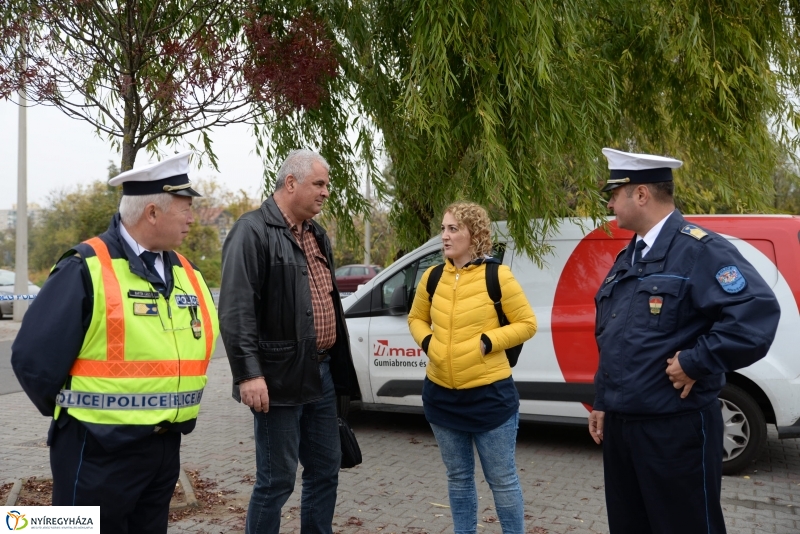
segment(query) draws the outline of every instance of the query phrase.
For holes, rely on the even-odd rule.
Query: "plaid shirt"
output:
[[[325,257],[319,248],[312,225],[307,221],[303,221],[301,230],[291,219],[276,202],[286,222],[297,242],[305,254],[308,267],[315,330],[316,330],[317,350],[330,349],[336,341],[336,318],[332,299],[333,286],[330,268]]]

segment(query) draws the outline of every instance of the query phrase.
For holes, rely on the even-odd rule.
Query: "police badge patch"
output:
[[[158,311],[157,304],[146,303],[142,303],[136,302],[133,306],[134,315],[139,316],[158,316]]]
[[[724,291],[733,294],[738,293],[746,287],[746,281],[741,273],[736,266],[726,266],[718,271],[715,276]]]
[[[651,296],[649,299],[650,313],[653,315],[660,315],[663,304],[663,297],[659,296]]]

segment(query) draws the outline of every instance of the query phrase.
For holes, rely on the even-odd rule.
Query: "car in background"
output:
[[[11,271],[0,269],[0,319],[12,316],[13,312],[13,303],[14,301],[12,297],[15,293],[15,273]],[[40,291],[38,286],[29,281],[26,295],[35,295]]]
[[[351,264],[336,268],[335,275],[336,281],[338,288],[341,293],[350,293],[355,292],[359,285],[363,284],[377,275],[383,268],[377,265],[355,264]]]

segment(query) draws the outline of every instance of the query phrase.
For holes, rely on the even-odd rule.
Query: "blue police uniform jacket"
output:
[[[725,383],[725,373],[750,365],[765,356],[774,338],[780,315],[780,307],[770,287],[731,243],[719,235],[689,223],[676,209],[667,220],[652,247],[641,261],[631,266],[636,236],[619,255],[596,295],[596,320],[595,333],[599,351],[599,366],[595,378],[595,395],[594,410],[647,415],[682,413],[698,410],[714,401]],[[681,390],[675,389],[666,373],[667,361],[679,351],[679,363],[686,374],[697,381],[685,399],[680,398]]]

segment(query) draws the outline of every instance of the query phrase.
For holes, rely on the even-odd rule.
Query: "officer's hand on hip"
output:
[[[603,440],[604,415],[605,411],[593,411],[589,414],[589,431],[596,444],[600,444]]]
[[[675,356],[667,360],[668,365],[666,372],[675,389],[683,389],[680,396],[682,398],[686,398],[691,390],[696,380],[690,378],[683,370],[679,362],[679,358],[680,350],[675,355]]]
[[[264,377],[257,377],[239,383],[240,394],[242,403],[243,403],[257,412],[269,412],[269,400],[267,386]]]

